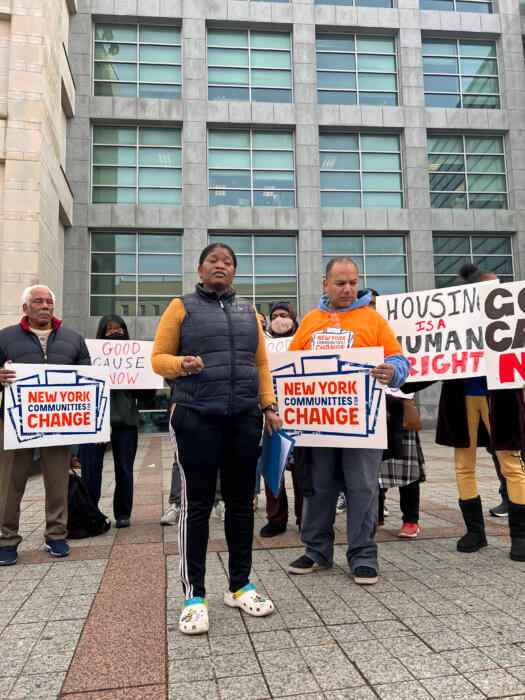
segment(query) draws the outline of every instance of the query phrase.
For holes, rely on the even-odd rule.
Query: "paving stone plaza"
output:
[[[267,540],[255,536],[252,581],[275,602],[276,612],[267,618],[249,618],[223,604],[227,556],[222,521],[212,516],[208,554],[207,593],[210,604],[210,634],[187,638],[178,631],[178,618],[183,596],[178,578],[177,529],[158,524],[169,495],[172,449],[168,437],[142,436],[135,464],[135,501],[131,527],[86,540],[73,541],[70,558],[52,562],[42,549],[44,517],[43,484],[40,476],[31,477],[22,504],[20,561],[17,566],[0,569],[0,698],[221,698],[322,698],[455,699],[517,697],[525,695],[525,564],[510,561],[507,519],[490,518],[487,509],[498,502],[497,480],[489,454],[479,452],[478,482],[484,505],[489,546],[473,555],[456,552],[456,538],[465,531],[459,510],[451,449],[435,446],[433,431],[422,432],[428,478],[421,488],[421,529],[417,541],[401,541],[395,536],[401,524],[397,488],[388,491],[386,527],[378,533],[381,572],[378,584],[364,588],[353,583],[345,560],[345,516],[336,516],[336,567],[301,577],[288,574],[285,566],[301,552],[297,528],[290,525],[285,534]],[[101,510],[110,514],[114,483],[111,453],[107,451]],[[264,495],[256,515],[256,534],[264,523]]]

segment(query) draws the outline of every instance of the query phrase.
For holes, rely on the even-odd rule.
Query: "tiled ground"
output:
[[[343,516],[337,516],[336,567],[307,576],[288,576],[284,567],[301,552],[295,525],[277,539],[254,539],[253,582],[276,603],[276,614],[264,619],[247,618],[222,604],[227,560],[222,521],[211,518],[207,581],[211,623],[210,635],[188,638],[179,634],[177,622],[182,596],[177,576],[177,529],[158,525],[170,489],[171,445],[166,437],[141,438],[136,465],[135,505],[131,528],[87,540],[72,541],[73,553],[67,560],[51,562],[41,548],[43,528],[43,488],[40,476],[30,479],[23,503],[21,560],[19,566],[0,569],[0,698],[199,698],[334,698],[455,699],[525,696],[525,565],[510,561],[507,522],[487,517],[490,547],[470,556],[456,552],[455,543],[462,530],[450,450],[434,445],[431,432],[422,435],[427,462],[428,481],[422,485],[421,534],[417,541],[399,541],[395,535],[400,524],[396,489],[389,491],[387,501],[390,512],[385,529],[379,532],[381,568],[380,583],[366,589],[356,586],[348,575],[345,557]],[[490,457],[479,452],[479,486],[486,510],[498,502],[497,483]],[[112,471],[108,452],[108,469],[103,484],[102,510],[111,515]],[[256,533],[265,522],[263,496],[256,517]]]

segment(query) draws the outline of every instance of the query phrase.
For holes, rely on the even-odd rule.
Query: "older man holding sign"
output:
[[[318,568],[331,567],[333,562],[335,508],[342,473],[346,486],[349,505],[347,512],[348,562],[356,584],[374,584],[378,576],[377,546],[373,539],[377,523],[378,493],[378,477],[382,456],[382,449],[364,447],[348,448],[326,447],[304,447],[302,461],[311,478],[311,495],[305,498],[301,531],[301,538],[306,547],[305,554],[290,564],[287,571],[297,574],[307,574]],[[289,347],[289,351],[324,350],[337,352],[352,348],[372,348],[384,349],[385,360],[368,370],[371,378],[382,385],[395,387],[403,384],[409,372],[409,363],[402,354],[401,348],[387,322],[375,311],[368,306],[372,294],[358,289],[358,271],[354,262],[346,256],[334,258],[328,263],[323,283],[326,294],[321,298],[318,308],[306,315]],[[351,421],[357,421],[362,405],[347,393],[335,398],[342,407],[354,418],[338,432],[352,431]],[[360,381],[341,374],[341,381],[351,387],[350,394]]]

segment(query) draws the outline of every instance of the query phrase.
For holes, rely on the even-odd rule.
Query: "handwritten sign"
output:
[[[376,302],[377,311],[386,319],[396,335],[411,366],[408,381],[442,380],[472,377],[485,375],[484,348],[479,301],[479,289],[490,288],[496,283],[491,281],[473,285],[467,285],[395,295],[378,296]]]
[[[525,281],[518,281],[480,289],[483,332],[485,344],[485,359],[487,374],[488,389],[521,388],[525,383]]]
[[[153,341],[90,339],[86,341],[93,365],[107,369],[111,388],[118,389],[159,389],[163,387],[163,378],[153,372],[151,365],[151,354],[153,346]]]
[[[109,422],[109,384],[106,371],[101,368],[86,366],[48,365],[35,365],[14,363],[9,367],[16,372],[16,379],[4,392],[5,407],[4,438],[5,449],[79,444],[100,441],[108,441],[110,437]]]
[[[293,438],[297,446],[386,448],[387,442],[385,404],[383,387],[370,374],[370,370],[383,361],[383,348],[360,348],[336,353],[321,351],[314,352],[308,351],[269,354],[269,361],[284,431]]]
[[[266,348],[267,353],[282,352],[286,352],[294,336],[290,336],[278,338],[280,337],[273,338],[267,337],[265,338]]]

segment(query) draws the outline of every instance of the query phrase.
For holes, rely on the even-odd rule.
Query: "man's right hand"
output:
[[[15,380],[16,374],[14,370],[8,368],[8,364],[12,364],[12,361],[8,360],[0,371],[0,384],[4,387],[6,387]]]
[[[204,366],[203,362],[200,356],[187,356],[182,359],[180,367],[189,374],[199,374],[203,370]]]

